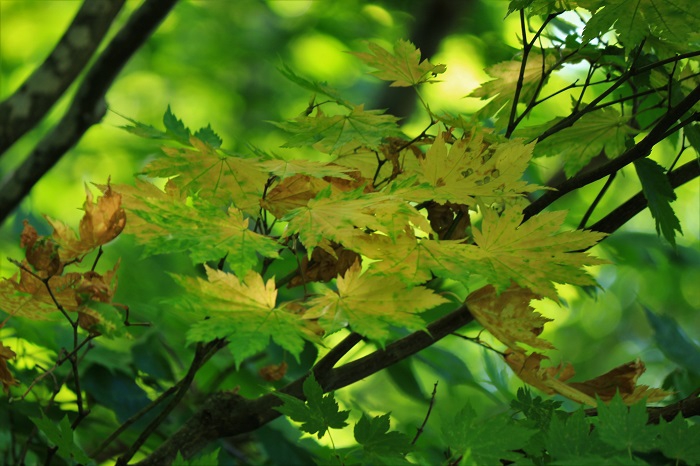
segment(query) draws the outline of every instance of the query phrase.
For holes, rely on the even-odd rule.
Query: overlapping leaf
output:
[[[484,118],[491,118],[497,115],[504,106],[513,100],[520,75],[521,61],[513,60],[496,64],[486,69],[486,73],[495,79],[486,82],[470,93],[467,97],[478,97],[483,100],[493,99],[488,103],[477,113]],[[544,58],[535,54],[530,54],[523,73],[519,102],[527,102],[532,98],[540,87],[543,76],[543,68],[547,71],[555,64],[556,58],[551,54],[546,54]]]
[[[308,250],[320,245],[325,247],[329,241],[344,243],[364,229],[382,232],[393,237],[410,223],[425,231],[431,230],[427,220],[411,206],[399,197],[380,193],[363,194],[361,190],[342,193],[335,193],[328,187],[304,206],[292,211],[283,219],[289,222],[286,234],[298,233],[301,240]]]
[[[305,339],[309,338],[309,332],[305,331],[306,321],[298,314],[276,306],[277,292],[273,278],[265,282],[259,274],[249,271],[242,280],[235,275],[205,267],[208,279],[180,276],[172,276],[188,293],[184,296],[180,305],[186,311],[192,311],[207,318],[198,322],[191,327],[187,335],[188,341],[209,341],[215,338],[228,338],[233,356],[237,366],[246,358],[266,348],[272,340],[297,358],[302,351]]]
[[[403,133],[399,129],[397,124],[398,118],[378,110],[364,110],[364,105],[354,107],[348,115],[327,115],[321,112],[314,116],[300,116],[290,121],[272,123],[290,134],[284,147],[290,147],[313,146],[322,152],[334,153],[347,144],[351,143],[356,146],[362,146],[372,149],[377,149],[384,139],[390,137],[403,137]]]
[[[122,231],[126,223],[126,214],[121,205],[121,195],[112,190],[108,182],[103,195],[94,203],[92,192],[86,187],[86,200],[84,204],[85,213],[79,224],[79,236],[68,226],[63,222],[46,217],[53,228],[52,240],[59,246],[58,252],[62,262],[67,262],[84,255],[116,238]]]
[[[532,156],[533,144],[525,145],[518,141],[511,141],[486,147],[483,140],[483,135],[477,132],[468,139],[461,139],[452,144],[449,151],[445,142],[445,133],[439,134],[425,156],[419,163],[417,182],[422,184],[418,187],[401,191],[411,200],[419,202],[430,200],[441,203],[450,202],[459,204],[474,205],[477,198],[484,198],[491,202],[509,200],[520,197],[525,193],[537,190],[538,186],[529,184],[521,178]]]
[[[279,244],[272,239],[254,232],[249,227],[249,219],[243,217],[242,212],[232,207],[225,210],[202,199],[182,197],[174,182],[169,181],[164,192],[149,183],[139,182],[136,188],[123,187],[126,208],[133,214],[130,218],[139,219],[130,223],[128,232],[136,235],[137,241],[145,246],[144,254],[158,254],[180,252],[187,252],[195,263],[219,260],[225,256],[238,276],[244,276],[258,261],[258,255],[273,258],[278,257]]]
[[[19,381],[14,378],[7,365],[7,361],[16,357],[16,353],[12,351],[10,347],[6,347],[1,341],[0,344],[0,383],[2,383],[4,393],[5,392],[9,392],[9,386],[19,385]]]
[[[380,79],[392,82],[391,86],[398,87],[408,87],[427,82],[435,82],[434,77],[447,71],[445,65],[433,65],[427,60],[421,61],[420,51],[410,41],[398,40],[394,45],[393,54],[380,46],[371,42],[367,44],[372,53],[360,52],[350,52],[367,64],[377,69],[372,74]]]
[[[535,149],[536,155],[560,155],[564,162],[564,169],[567,176],[571,177],[587,165],[590,160],[601,153],[612,159],[622,154],[626,149],[626,141],[638,132],[628,125],[629,118],[621,116],[618,111],[611,107],[607,107],[596,111],[586,114],[571,126],[560,131],[538,143]]]
[[[247,214],[257,216],[259,209],[259,202],[268,178],[268,173],[258,165],[258,160],[222,154],[211,146],[194,137],[190,137],[191,148],[183,148],[163,147],[163,155],[148,164],[143,170],[143,174],[153,177],[172,178],[172,181],[184,195],[196,194],[211,201],[224,205],[231,203],[238,209]]]
[[[600,3],[601,8],[597,10],[586,24],[583,35],[583,40],[590,40],[614,28],[620,40],[629,50],[644,40],[647,36],[652,35],[672,41],[683,43],[687,42],[689,37],[700,29],[700,13],[694,0],[678,0],[674,1],[660,0],[612,0]]]
[[[381,344],[390,336],[389,327],[394,326],[415,330],[423,328],[424,322],[417,314],[448,301],[428,289],[420,286],[410,288],[397,277],[367,273],[361,274],[361,266],[357,262],[347,270],[344,276],[337,279],[337,293],[331,290],[326,290],[323,295],[310,300],[307,318],[318,318],[321,326],[330,332],[349,326],[355,331]]]
[[[655,220],[657,234],[661,233],[671,244],[675,246],[675,231],[682,233],[681,225],[672,208],[670,203],[676,199],[676,195],[663,168],[651,159],[643,158],[634,162],[636,171],[642,185],[644,195],[648,202],[649,209]]]

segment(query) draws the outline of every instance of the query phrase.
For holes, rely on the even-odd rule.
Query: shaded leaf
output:
[[[672,361],[679,365],[700,376],[700,349],[692,340],[676,320],[669,316],[665,315],[657,315],[644,306],[645,314],[651,326],[655,331],[654,338],[662,352]]]
[[[633,162],[641,184],[644,195],[648,202],[648,206],[651,213],[655,220],[656,226],[657,234],[661,234],[674,246],[676,245],[675,238],[675,231],[682,233],[681,225],[672,208],[670,203],[676,199],[676,194],[667,177],[664,169],[654,161],[648,158],[643,158]]]
[[[362,464],[412,464],[403,458],[412,448],[409,437],[399,432],[394,431],[390,432],[390,413],[370,418],[364,412],[354,427],[354,435],[355,439],[362,448],[361,452],[358,456]]]
[[[303,383],[303,392],[307,401],[305,402],[286,394],[277,392],[273,393],[283,401],[283,405],[273,408],[295,421],[302,423],[301,430],[316,435],[320,440],[330,428],[339,429],[347,425],[346,421],[349,415],[349,411],[341,411],[332,392],[324,395],[322,388],[311,374]]]
[[[74,442],[73,435],[73,431],[67,416],[64,416],[61,421],[57,423],[54,421],[45,417],[42,412],[42,418],[31,417],[31,420],[46,436],[51,444],[57,447],[57,454],[69,463],[76,462],[87,465],[94,464],[82,449]]]

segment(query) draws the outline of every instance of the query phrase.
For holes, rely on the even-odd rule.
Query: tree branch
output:
[[[619,206],[593,225],[589,227],[590,230],[607,233],[611,233],[615,231],[640,212],[647,207],[648,203],[642,191],[640,192]],[[688,162],[667,175],[669,182],[674,189],[691,180],[700,176],[700,163],[697,159]]]
[[[28,193],[34,185],[82,136],[88,128],[102,119],[107,108],[104,96],[123,66],[150,36],[156,27],[165,17],[178,0],[147,0],[129,19],[127,23],[113,39],[88,72],[76,94],[70,107],[61,120],[48,135],[44,137],[16,170],[5,179],[0,187],[0,224]]]
[[[617,171],[636,160],[646,156],[650,153],[653,147],[668,136],[667,130],[697,103],[700,99],[700,87],[696,87],[680,102],[662,117],[644,139],[621,155],[602,166],[589,172],[583,173],[563,182],[556,186],[554,191],[549,191],[532,203],[524,210],[525,220],[540,212],[564,195],[596,181]]]
[[[40,121],[75,80],[98,48],[114,19],[124,4],[126,0],[100,0],[98,1],[84,1],[73,21],[51,53],[14,94],[0,104],[0,154],[4,153],[9,147]]]
[[[273,408],[280,404],[280,400],[273,394],[264,395],[256,399],[246,399],[232,392],[220,392],[210,396],[199,410],[178,430],[137,466],[152,466],[170,464],[179,450],[186,459],[197,453],[208,443],[218,438],[234,436],[252,431],[282,415]],[[327,367],[327,362],[320,361],[314,369],[318,381],[326,392],[347,386],[372,375],[428,347],[472,321],[473,318],[464,304],[454,311],[428,325],[426,331],[415,332],[368,355],[337,368],[330,368],[325,372],[318,369]],[[302,385],[307,376],[303,376],[278,391],[303,399]],[[343,351],[335,352],[335,347],[328,355],[334,354],[329,360],[335,359],[341,353],[345,354],[358,341],[352,334],[339,344],[343,346]]]

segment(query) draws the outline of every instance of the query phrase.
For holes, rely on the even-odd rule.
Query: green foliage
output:
[[[387,86],[414,88],[420,114],[405,120],[357,101],[352,89],[340,91],[320,79],[318,69],[309,79],[285,63],[278,68],[283,78],[314,95],[285,99],[303,108],[266,107],[265,115],[299,115],[267,126],[264,133],[283,148],[276,154],[245,133],[241,142],[226,131],[227,149],[211,124],[194,131],[167,106],[160,129],[127,117],[126,132],[167,145],[142,161],[134,184],[100,185],[101,198],[88,189],[78,229],[47,216],[50,234],[42,235],[28,222],[16,228],[24,258],[12,261],[14,275],[0,281],[0,384],[12,398],[10,423],[0,422],[0,462],[56,458],[68,464],[128,463],[139,453],[148,461],[191,465],[277,462],[357,464],[636,464],[700,464],[699,429],[680,417],[650,425],[646,402],[685,397],[697,388],[700,351],[676,318],[645,311],[657,348],[680,368],[667,376],[664,391],[636,383],[646,368],[640,360],[624,363],[588,381],[570,381],[583,359],[599,360],[591,332],[623,340],[596,321],[585,330],[566,324],[543,335],[546,319],[529,302],[546,297],[558,304],[570,300],[574,319],[596,319],[580,312],[581,294],[567,284],[595,290],[597,270],[585,269],[612,261],[655,266],[660,259],[683,261],[688,274],[656,300],[691,303],[695,294],[689,250],[675,234],[683,231],[672,205],[679,184],[697,176],[691,163],[677,163],[698,147],[698,15],[692,1],[628,0],[512,0],[507,14],[519,11],[521,50],[482,56],[490,78],[469,94],[485,103],[478,111],[445,115],[423,89],[448,70],[445,64],[433,64],[408,40],[365,42],[369,52],[351,52],[354,66],[366,66]],[[643,198],[672,253],[641,241],[588,252],[638,211]],[[563,402],[535,396],[521,388],[507,410],[516,377],[548,395],[558,394],[597,409],[565,411]],[[251,66],[244,93],[268,93],[278,77]],[[349,387],[382,371],[387,377],[364,391],[325,393],[314,374],[331,387]],[[558,340],[578,341],[582,334],[577,365],[551,355]],[[245,120],[256,110],[236,105],[205,110],[206,122],[227,112]],[[433,375],[449,385],[447,392],[426,402],[423,390]],[[342,16],[332,2],[318,19],[329,32],[340,24]],[[382,3],[358,6],[367,17],[399,18]],[[348,429],[354,419],[353,445],[337,448],[332,430]],[[482,361],[460,345],[465,339],[490,350]],[[302,28],[285,32],[282,44],[303,44]],[[601,287],[619,286],[619,274],[603,269]],[[235,12],[248,23],[277,24],[268,17]],[[579,191],[554,212],[550,204],[570,191]],[[623,163],[635,166],[637,177],[618,177]],[[211,453],[185,460],[181,452],[205,449]],[[393,383],[412,400],[390,397]],[[269,423],[281,413],[298,424],[305,438],[285,419]],[[596,194],[590,184],[605,177],[609,182]],[[617,298],[618,310],[635,298],[629,294]],[[455,333],[469,322],[475,337]],[[588,231],[589,220],[604,211],[604,217]],[[241,76],[216,76],[229,86]],[[117,271],[129,287],[117,290]],[[187,109],[189,122],[203,115]],[[302,384],[302,399],[289,395]],[[268,2],[267,9],[295,7]],[[221,87],[214,100],[226,100]]]
[[[332,393],[324,395],[323,389],[311,374],[304,382],[303,391],[306,403],[292,396],[282,393],[275,393],[276,396],[282,400],[283,404],[275,409],[288,416],[294,421],[302,423],[300,430],[312,434],[316,434],[319,439],[323,437],[329,429],[339,429],[347,425],[346,421],[349,415],[349,411],[341,411]]]
[[[56,453],[70,464],[76,464],[91,465],[95,464],[78,445],[74,442],[74,434],[68,416],[64,416],[58,424],[47,418],[42,413],[42,418],[30,418],[34,423],[48,439],[49,443],[53,444],[57,449]]]
[[[682,233],[681,226],[679,221],[670,205],[670,203],[676,199],[676,195],[673,189],[669,183],[664,169],[657,163],[649,159],[640,159],[635,162],[635,168],[643,189],[644,194],[649,204],[649,209],[655,220],[657,233],[662,234],[675,247],[675,231]]]

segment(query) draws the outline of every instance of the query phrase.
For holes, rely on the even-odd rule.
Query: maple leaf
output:
[[[185,148],[163,147],[161,156],[150,162],[141,173],[150,177],[173,178],[169,180],[185,195],[194,194],[226,206],[231,202],[238,209],[254,217],[259,214],[259,202],[268,178],[267,172],[260,167],[258,159],[250,159],[221,153],[211,146],[194,137],[189,138],[193,148]]]
[[[63,222],[45,217],[54,229],[52,236],[53,241],[59,246],[59,253],[62,263],[81,257],[96,248],[109,242],[118,236],[124,228],[126,223],[126,214],[121,205],[121,195],[111,189],[109,181],[101,196],[95,203],[91,192],[86,185],[86,200],[84,204],[85,213],[79,224],[79,236]]]
[[[486,147],[481,133],[476,132],[468,139],[461,139],[454,142],[448,152],[444,133],[438,134],[424,159],[420,159],[416,186],[400,190],[400,194],[414,202],[423,202],[430,200],[440,203],[452,202],[460,204],[475,205],[477,197],[493,202],[522,197],[524,193],[531,192],[541,188],[536,185],[531,185],[520,179],[525,171],[532,156],[533,144],[525,145],[520,141],[511,141]]]
[[[452,417],[443,421],[442,428],[443,438],[455,458],[461,457],[460,464],[471,464],[486,465],[501,464],[502,460],[509,460],[517,463],[522,458],[522,454],[516,451],[525,448],[535,431],[514,422],[507,416],[495,416],[484,419],[480,419],[471,404],[467,404]]]
[[[605,262],[581,252],[572,252],[590,247],[607,235],[589,231],[579,231],[557,232],[567,216],[567,211],[545,212],[532,217],[522,224],[523,214],[516,209],[507,209],[500,216],[489,208],[482,209],[484,217],[481,229],[473,228],[474,240],[478,246],[464,245],[470,251],[463,255],[474,272],[482,275],[500,291],[508,287],[512,280],[522,287],[529,288],[534,293],[558,301],[557,295],[552,282],[582,285],[595,285],[595,281],[581,266],[601,264]]]
[[[596,378],[583,382],[565,382],[575,374],[573,367],[569,364],[547,367],[541,367],[541,362],[549,358],[539,353],[532,353],[528,355],[521,351],[515,351],[507,350],[505,360],[519,378],[525,382],[551,395],[557,393],[579,403],[596,407],[596,396],[605,402],[611,400],[616,393],[620,393],[624,402],[629,405],[636,403],[644,399],[648,401],[660,401],[672,393],[642,385],[636,385],[638,378],[645,370],[644,364],[639,360],[624,364]]]
[[[323,389],[311,373],[304,382],[302,387],[306,403],[292,396],[277,392],[273,394],[282,400],[283,405],[273,408],[295,421],[303,423],[300,427],[302,431],[317,435],[320,440],[330,428],[338,429],[347,426],[346,420],[349,415],[349,411],[341,411],[334,397],[333,393],[323,394]]]
[[[281,220],[288,221],[285,237],[297,232],[301,241],[309,250],[320,245],[330,253],[333,254],[328,245],[329,241],[345,244],[355,236],[358,230],[368,229],[385,233],[392,238],[409,223],[425,231],[431,231],[429,224],[425,218],[412,206],[399,197],[390,194],[376,193],[363,194],[360,189],[348,192],[334,192],[329,186],[321,192],[305,206],[293,210]]]
[[[310,160],[298,159],[292,160],[272,159],[259,162],[260,167],[271,174],[284,179],[300,174],[318,178],[329,177],[339,178],[349,180],[353,178],[347,173],[354,170],[337,164]]]
[[[278,70],[289,80],[302,87],[312,91],[312,92],[324,95],[332,99],[339,104],[351,109],[353,108],[353,105],[342,97],[338,91],[330,86],[325,82],[311,81],[299,76],[290,68],[285,63]]]
[[[1,341],[0,343],[0,382],[3,386],[3,391],[7,393],[9,392],[9,387],[15,385],[19,385],[19,381],[15,379],[9,370],[7,365],[7,361],[16,357],[16,353],[12,351],[10,347],[6,347]]]
[[[237,367],[246,358],[253,355],[267,347],[271,339],[298,359],[308,334],[304,332],[305,320],[299,315],[276,306],[277,292],[273,278],[264,283],[262,276],[254,271],[249,271],[242,280],[232,274],[210,268],[205,265],[207,279],[173,275],[174,280],[189,292],[183,297],[180,308],[210,317],[192,325],[187,335],[188,341],[209,341],[215,338],[227,338]]]
[[[495,79],[485,82],[466,97],[478,97],[482,100],[493,99],[476,113],[483,118],[494,118],[505,105],[513,100],[520,75],[521,63],[520,59],[498,63],[486,69],[486,73]],[[547,53],[544,58],[536,53],[531,53],[525,66],[519,98],[520,101],[529,101],[546,81],[541,83],[543,69],[548,72],[556,62],[556,58],[552,53]]]
[[[26,250],[25,256],[28,263],[32,265],[35,271],[43,278],[62,273],[63,267],[58,250],[59,246],[50,238],[40,237],[34,227],[26,220],[23,221],[24,227],[20,237],[20,246]]]
[[[675,231],[682,233],[681,225],[672,208],[670,203],[676,199],[676,194],[668,179],[664,170],[659,164],[648,158],[645,158],[634,161],[636,171],[641,183],[644,195],[648,202],[648,206],[651,213],[655,220],[657,234],[663,233],[663,236],[675,247]]]
[[[233,270],[241,277],[258,262],[258,255],[273,258],[278,257],[279,244],[273,239],[256,233],[249,228],[249,219],[243,217],[243,213],[234,207],[230,207],[226,210],[198,197],[183,198],[174,182],[169,181],[164,192],[149,183],[137,181],[137,187],[123,189],[126,207],[138,221],[131,222],[128,233],[136,235],[137,243],[145,245],[144,254],[158,254],[180,252],[187,252],[195,263],[202,263],[211,260],[219,260],[226,255]]]
[[[318,318],[321,326],[329,332],[332,332],[349,325],[353,330],[383,345],[390,334],[389,327],[393,325],[413,331],[424,328],[424,321],[417,314],[448,301],[425,287],[417,286],[410,288],[397,277],[380,275],[369,273],[361,274],[360,262],[356,262],[345,273],[337,278],[337,292],[328,289],[320,296],[309,301],[309,311],[304,315],[308,318]]]
[[[395,87],[408,87],[427,82],[436,82],[433,77],[446,71],[446,65],[433,65],[427,60],[421,61],[420,51],[409,40],[398,40],[394,45],[393,54],[376,44],[370,42],[366,43],[372,53],[362,52],[349,52],[377,70],[371,73],[380,79],[387,81],[393,81],[390,86]]]
[[[359,457],[361,464],[413,464],[405,460],[405,455],[412,450],[412,446],[410,440],[407,436],[399,432],[393,431],[389,432],[390,424],[390,413],[370,418],[364,412],[356,424],[353,431],[355,439],[358,444],[362,446],[362,450],[352,458]]]
[[[543,330],[544,325],[551,320],[534,311],[529,304],[532,299],[540,298],[529,290],[516,286],[512,286],[499,295],[491,284],[469,294],[466,300],[470,313],[495,337],[514,351],[522,351],[517,343],[524,343],[534,348],[545,349],[553,349],[553,345],[547,341],[537,337]]]
[[[316,116],[300,116],[291,121],[271,123],[292,135],[282,147],[292,147],[311,146],[323,152],[334,153],[347,144],[359,145],[372,149],[377,149],[383,140],[388,137],[404,137],[397,124],[398,118],[384,113],[382,110],[364,110],[363,104],[354,107],[348,115],[335,115],[329,116],[319,111]]]
[[[680,0],[671,2],[664,0],[610,0],[600,4],[601,8],[596,10],[586,24],[583,34],[583,41],[594,39],[614,28],[620,41],[628,50],[640,43],[649,35],[653,35],[676,42],[687,43],[692,34],[700,29],[700,17],[695,0]]]
[[[586,114],[571,126],[560,131],[538,143],[535,149],[535,155],[558,155],[564,160],[564,171],[568,177],[572,177],[587,165],[589,161],[602,152],[611,160],[625,152],[627,140],[639,131],[628,125],[630,118],[621,116],[619,112],[610,106],[597,111]]]

